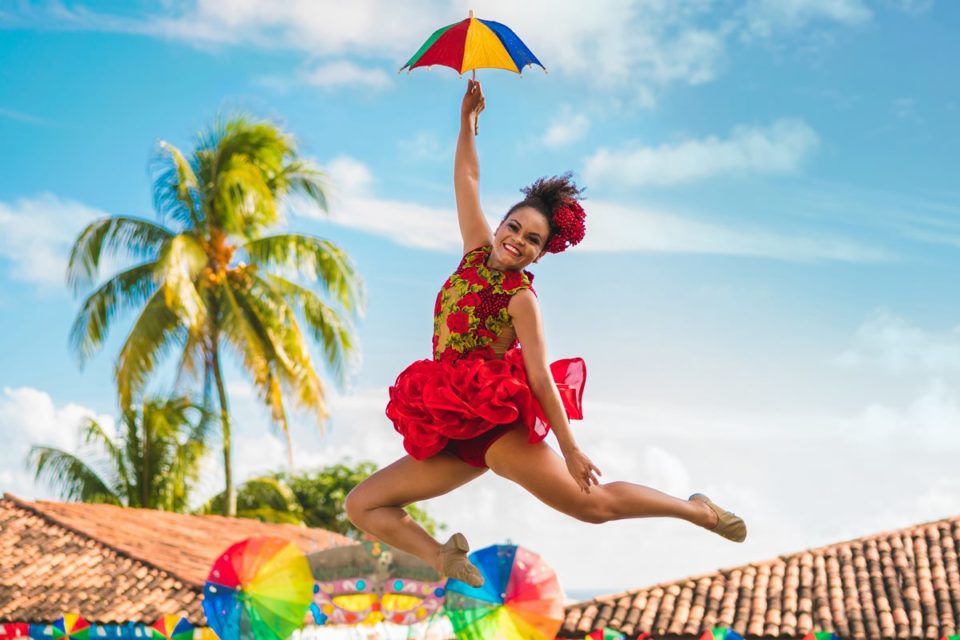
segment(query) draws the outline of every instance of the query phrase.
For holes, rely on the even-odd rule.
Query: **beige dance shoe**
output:
[[[715,504],[706,496],[699,493],[695,493],[689,497],[688,501],[698,501],[706,503],[711,510],[718,516],[718,523],[710,530],[727,539],[736,542],[743,542],[746,538],[747,532],[747,528],[744,520],[735,514],[719,507]]]
[[[467,540],[462,533],[455,533],[442,546],[438,554],[440,562],[440,571],[448,577],[456,579],[475,587],[483,586],[484,580],[478,569],[469,561],[467,554],[469,547]]]

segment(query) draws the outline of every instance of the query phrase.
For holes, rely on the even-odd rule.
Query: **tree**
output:
[[[238,516],[255,518],[268,522],[284,522],[320,528],[357,538],[363,534],[346,518],[344,504],[348,493],[378,468],[373,462],[365,461],[353,466],[342,463],[327,466],[313,473],[303,472],[292,474],[281,471],[251,479],[241,485],[238,492]],[[420,507],[412,505],[406,508],[407,512],[432,535],[445,528],[443,524],[437,522]],[[201,511],[214,514],[220,510],[225,495],[220,494],[207,503]]]
[[[82,441],[87,450],[85,455],[75,455],[57,448],[39,445],[31,447],[26,463],[34,472],[37,480],[47,482],[66,500],[183,512],[187,510],[190,493],[199,479],[199,463],[207,449],[209,421],[203,409],[186,398],[163,399],[149,399],[141,407],[124,411],[121,418],[122,432],[114,439],[94,418],[86,418],[82,426]]]
[[[122,408],[130,406],[171,350],[179,351],[178,379],[200,379],[207,399],[215,393],[221,422],[226,493],[225,514],[236,513],[231,454],[231,424],[222,364],[223,349],[232,350],[250,377],[261,401],[270,409],[272,420],[287,437],[288,453],[292,451],[286,406],[290,401],[322,422],[327,416],[323,385],[313,363],[301,320],[310,336],[320,342],[325,362],[340,381],[356,351],[351,319],[363,312],[363,286],[347,253],[326,239],[300,234],[263,235],[281,222],[281,203],[294,193],[325,210],[325,188],[320,171],[299,156],[293,139],[274,125],[239,116],[217,125],[201,136],[189,159],[175,146],[161,142],[154,173],[153,192],[158,222],[130,216],[110,216],[90,223],[72,246],[67,279],[76,292],[95,285],[103,257],[112,253],[135,263],[98,285],[84,300],[71,331],[71,341],[82,362],[100,350],[119,314],[136,308],[140,311],[116,358],[115,375]]]

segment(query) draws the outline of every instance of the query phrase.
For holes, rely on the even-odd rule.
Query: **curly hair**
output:
[[[526,197],[511,207],[504,216],[503,220],[507,219],[513,212],[522,207],[531,207],[540,212],[548,221],[550,228],[550,234],[545,241],[545,247],[555,235],[563,231],[557,217],[558,213],[571,203],[576,203],[581,197],[585,189],[578,186],[574,181],[572,172],[567,172],[561,175],[539,178],[529,185],[520,190]],[[578,239],[570,244],[577,244]]]

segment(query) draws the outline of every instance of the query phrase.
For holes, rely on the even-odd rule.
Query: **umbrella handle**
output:
[[[475,116],[474,127],[474,131],[476,137],[479,132],[479,111]],[[475,68],[472,72],[472,80],[476,80],[476,71]],[[470,17],[473,18],[473,12],[471,9],[470,13]]]

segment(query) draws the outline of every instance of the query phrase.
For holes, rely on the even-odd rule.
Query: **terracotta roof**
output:
[[[580,603],[569,606],[560,638],[582,638],[586,633],[607,626],[621,631],[630,639],[645,631],[655,638],[696,638],[714,626],[731,627],[746,638],[799,638],[812,631],[830,631],[847,640],[890,638],[934,638],[960,633],[960,516],[777,557],[768,561],[741,566]]]
[[[204,623],[200,599],[202,587],[213,561],[231,544],[251,536],[266,535],[288,539],[298,544],[306,553],[353,542],[347,538],[329,531],[216,516],[197,516],[93,504],[24,501],[6,493],[0,503],[0,622],[52,622],[66,612],[78,612],[91,622],[153,622],[162,614],[182,614],[196,624]]]

